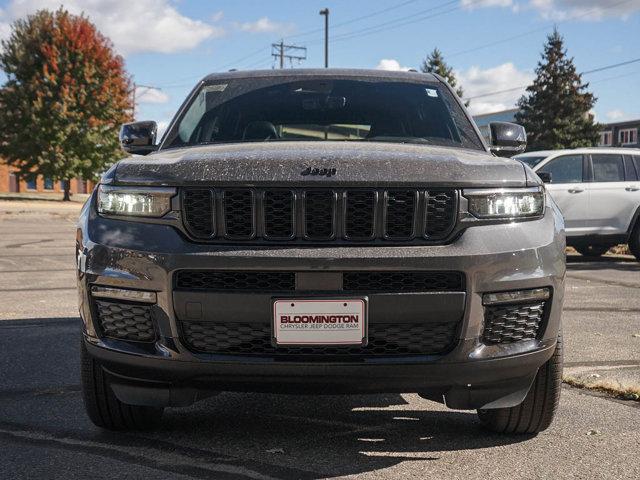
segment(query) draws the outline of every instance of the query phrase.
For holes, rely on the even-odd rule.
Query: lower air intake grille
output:
[[[282,272],[222,271],[200,270],[179,270],[176,275],[175,284],[177,289],[190,290],[221,291],[253,291],[257,292],[268,291],[291,291],[295,289],[295,272]]]
[[[321,355],[352,356],[425,355],[441,354],[450,349],[454,343],[457,327],[457,323],[391,324],[369,324],[368,346],[320,346],[298,347],[274,347],[271,343],[271,327],[267,324],[198,322],[183,322],[181,326],[183,339],[189,348],[195,351],[214,354],[258,355],[275,356]]]
[[[483,342],[487,344],[513,343],[519,341],[533,339],[537,338],[544,316],[545,306],[546,302],[540,302],[536,303],[512,305],[503,305],[489,306],[485,307],[485,328],[483,334]]]
[[[96,307],[100,329],[103,336],[118,339],[143,342],[150,342],[156,339],[156,335],[151,317],[151,309],[150,305],[95,300]]]
[[[286,271],[226,271],[204,270],[178,270],[175,277],[175,288],[179,290],[224,291],[239,291],[256,293],[294,291],[296,287],[296,272]],[[343,286],[342,291],[357,293],[454,291],[464,291],[464,276],[459,272],[438,271],[416,272],[352,271],[342,273],[343,279]]]
[[[456,272],[368,272],[344,272],[343,277],[343,287],[344,291],[363,292],[371,291],[384,292],[406,292],[443,291],[460,291],[464,290],[462,273]]]

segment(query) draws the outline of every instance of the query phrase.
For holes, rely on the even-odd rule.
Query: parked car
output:
[[[233,72],[208,76],[195,87],[157,145],[155,122],[139,122],[123,126],[120,140],[125,151],[148,156],[123,159],[106,173],[82,211],[77,232],[78,287],[84,330],[81,352],[83,394],[87,413],[95,425],[114,430],[147,428],[159,423],[164,407],[185,406],[220,391],[241,391],[324,394],[414,392],[455,409],[476,409],[483,425],[502,433],[535,433],[549,427],[557,407],[561,386],[562,353],[561,322],[565,268],[565,242],[562,216],[534,172],[508,157],[525,149],[526,135],[522,127],[508,123],[491,123],[492,146],[487,146],[460,100],[440,76],[417,73],[327,69]]]
[[[640,150],[627,148],[584,148],[582,149],[528,152],[514,157],[531,167],[546,180],[548,189],[564,215],[568,245],[573,246],[580,253],[587,256],[600,256],[616,244],[628,243],[630,250],[636,258],[640,261]]]

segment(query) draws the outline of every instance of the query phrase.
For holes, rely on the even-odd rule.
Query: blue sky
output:
[[[138,119],[153,119],[166,124],[196,81],[207,73],[232,68],[273,68],[270,44],[279,40],[307,47],[308,59],[300,64],[305,67],[321,67],[323,63],[323,19],[318,13],[321,8],[329,7],[331,28],[330,65],[334,67],[389,68],[417,68],[427,53],[437,46],[455,69],[467,97],[518,87],[530,82],[546,36],[556,24],[565,38],[567,48],[580,72],[640,58],[640,0],[350,0],[235,0],[0,0],[0,38],[7,36],[12,20],[44,7],[55,9],[61,4],[76,14],[84,11],[113,42],[126,61],[127,68],[138,84],[157,86],[160,90],[139,89]],[[599,99],[595,107],[596,118],[601,122],[640,118],[640,61],[625,66],[584,76]],[[472,113],[484,113],[511,107],[522,91],[471,99]]]

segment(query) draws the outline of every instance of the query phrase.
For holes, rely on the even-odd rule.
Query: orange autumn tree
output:
[[[87,179],[94,178],[110,164],[121,157],[118,140],[119,125],[131,119],[130,79],[125,71],[123,59],[114,53],[112,45],[85,16],[73,15],[61,8],[55,12],[42,10],[14,23],[10,37],[0,45],[0,66],[7,76],[7,81],[0,89],[0,156],[10,164],[18,168],[21,177],[30,178],[38,174],[65,182],[65,200],[69,200],[69,179],[79,176]]]

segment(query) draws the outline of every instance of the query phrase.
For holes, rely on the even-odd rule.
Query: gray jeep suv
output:
[[[527,136],[519,125],[492,123],[492,145],[487,147],[461,102],[441,77],[417,73],[326,69],[235,72],[207,76],[194,88],[157,144],[155,122],[138,122],[122,126],[122,148],[137,155],[120,161],[105,174],[81,213],[76,240],[80,310],[83,322],[82,381],[86,411],[96,426],[116,430],[149,428],[159,423],[164,407],[185,406],[221,391],[241,391],[318,394],[414,392],[455,409],[477,409],[480,421],[492,430],[508,433],[537,433],[550,425],[559,400],[562,362],[561,315],[565,269],[565,240],[562,216],[538,177],[522,163],[505,157],[523,150]]]

